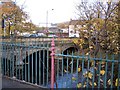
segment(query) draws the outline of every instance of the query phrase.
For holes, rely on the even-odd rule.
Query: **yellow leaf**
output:
[[[103,64],[105,64],[105,62],[100,63]]]
[[[92,46],[88,47],[91,49],[94,47]]]
[[[94,86],[97,86],[96,82],[94,82]],[[90,82],[89,83],[92,87],[92,82]]]
[[[94,65],[94,61],[92,59],[91,64],[92,67]]]
[[[111,80],[109,78],[108,83],[110,86],[111,84]]]
[[[88,75],[89,78],[92,79],[93,74],[89,72]]]
[[[81,71],[81,67],[79,67],[78,70],[79,73]]]
[[[77,79],[74,77],[72,77],[72,80],[75,81]]]
[[[115,84],[115,86],[118,86],[118,79],[117,77]]]
[[[105,74],[105,70],[102,70],[101,69],[100,74],[104,75]]]
[[[80,83],[78,85],[77,83],[77,88],[79,88],[83,85]]]
[[[90,80],[89,84],[92,86],[92,82]]]
[[[83,73],[83,76],[86,77],[88,76],[88,72],[86,71],[87,72]]]
[[[86,53],[86,55],[89,55],[89,53]]]
[[[86,87],[86,85],[83,85],[83,87]]]
[[[94,82],[94,86],[97,86],[96,82]]]
[[[64,72],[66,72],[68,71],[64,69]]]

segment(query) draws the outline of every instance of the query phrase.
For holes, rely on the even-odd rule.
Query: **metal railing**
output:
[[[12,78],[23,81],[24,82],[26,82],[34,84],[41,86],[43,86],[45,87],[46,85],[50,80],[49,81],[50,77],[50,67],[49,69],[50,63],[49,65],[50,59],[50,54],[49,47],[50,49],[49,44],[50,46],[49,42],[48,44],[45,43],[44,45],[43,43],[35,46],[35,44],[30,44],[31,42],[28,43],[28,45],[19,43],[2,42],[4,43],[0,43],[2,44],[2,48],[0,49],[2,53],[1,62],[2,60],[2,72],[3,76],[11,77]]]
[[[120,59],[120,55],[117,56],[113,55],[110,57],[112,57],[110,60],[107,53],[105,58],[102,57],[102,52],[99,58],[93,57],[92,57],[89,55],[84,55],[84,54],[80,56],[76,56],[72,55],[74,54],[70,55],[57,54],[55,55],[62,58],[55,60],[57,61],[56,68],[56,79],[57,87],[60,88],[119,88],[120,86],[120,60],[115,60],[116,56],[118,58],[119,57]]]
[[[27,44],[16,42],[18,43],[8,42],[4,42],[0,43],[2,45],[1,49],[2,55],[1,59],[2,63],[2,72],[3,76],[11,77],[12,78],[37,85],[39,86],[43,86],[47,88],[51,88],[51,82],[55,85],[52,86],[55,88],[116,88],[120,89],[120,55],[110,55],[107,53],[100,53],[99,57],[96,57],[88,55],[83,54],[78,56],[75,56],[73,51],[71,51],[71,55],[68,54],[68,50],[66,55],[62,54],[55,54],[55,57],[58,57],[54,59],[55,63],[54,64],[54,81],[51,81],[51,72],[52,72],[51,65],[51,58],[50,53],[51,55],[50,47],[51,49],[50,43],[44,43],[40,42],[36,44],[34,44],[30,41],[28,41]]]

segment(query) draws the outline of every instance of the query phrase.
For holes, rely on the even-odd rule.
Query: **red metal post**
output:
[[[55,51],[54,53],[55,48],[54,37],[53,38],[51,44],[51,86],[52,90],[53,90],[54,86],[54,61]]]

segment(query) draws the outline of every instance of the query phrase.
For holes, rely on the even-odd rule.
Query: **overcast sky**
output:
[[[48,10],[48,22],[51,23],[57,23],[67,21],[71,19],[75,19],[76,17],[75,11],[76,9],[75,10],[76,3],[80,1],[81,0],[16,0],[18,2],[16,3],[20,5],[24,3],[24,5],[25,9],[23,10],[27,11],[30,16],[31,19],[33,23],[38,25],[38,24],[42,25],[42,24],[46,23],[46,13]],[[14,0],[12,0],[14,1],[16,1]],[[53,9],[55,10],[52,10]]]

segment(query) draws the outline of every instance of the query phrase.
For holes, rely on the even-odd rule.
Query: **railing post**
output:
[[[54,53],[55,48],[54,37],[53,38],[51,44],[51,55],[50,53],[51,57],[51,87],[53,90],[54,86],[54,61],[55,51]]]

